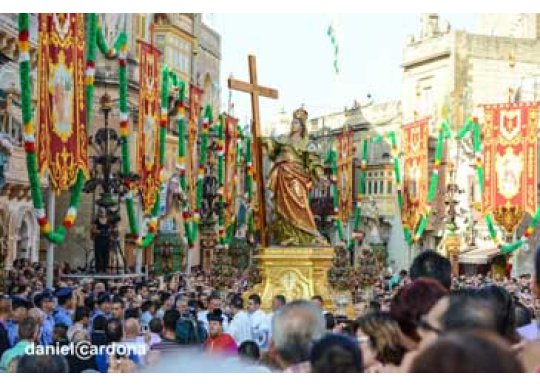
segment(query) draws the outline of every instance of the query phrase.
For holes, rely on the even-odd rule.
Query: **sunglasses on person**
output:
[[[430,331],[438,335],[443,334],[442,330],[439,329],[430,324],[427,320],[425,316],[422,316],[416,323],[417,327],[418,327],[426,331]]]

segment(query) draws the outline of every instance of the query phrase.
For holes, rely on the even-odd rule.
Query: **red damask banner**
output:
[[[37,149],[40,174],[48,173],[51,186],[56,192],[67,190],[73,185],[80,169],[88,176],[88,164],[85,92],[85,27],[84,14],[50,13],[40,13],[39,18],[38,81],[38,104],[39,108]]]
[[[483,209],[485,213],[492,212],[495,220],[510,234],[521,221],[525,213],[534,214],[537,208],[537,139],[538,117],[540,103],[513,103],[489,105],[484,105],[483,143],[484,147],[484,178]]]
[[[145,214],[150,214],[160,190],[159,136],[160,114],[160,78],[161,74],[160,51],[151,45],[145,42],[139,41],[140,47],[139,75],[140,83],[139,97],[138,140],[137,165],[140,178],[140,182],[139,186],[142,198],[142,207]]]
[[[428,150],[429,128],[429,117],[402,126],[403,173],[403,196],[402,219],[403,223],[408,226],[410,230],[414,230],[421,216],[426,211],[428,188]]]
[[[225,157],[226,155],[225,166],[224,193],[224,201],[226,205],[225,215],[227,225],[235,213],[235,198],[237,190],[237,171],[236,158],[237,144],[238,138],[237,133],[238,119],[227,115],[225,119]]]
[[[354,138],[353,140],[354,133],[350,130],[348,130],[337,135],[337,154],[338,158],[337,169],[337,186],[340,199],[338,216],[345,225],[352,214],[352,208],[353,198],[352,199],[353,178]]]

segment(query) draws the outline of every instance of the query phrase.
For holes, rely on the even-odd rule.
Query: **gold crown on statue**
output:
[[[308,112],[304,109],[304,105],[302,105],[299,109],[295,110],[293,114],[293,118],[301,120],[305,124],[308,118]]]

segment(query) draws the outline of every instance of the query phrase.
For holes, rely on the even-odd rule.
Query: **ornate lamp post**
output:
[[[100,99],[100,110],[104,117],[104,127],[98,129],[94,135],[89,138],[89,143],[95,152],[91,158],[92,166],[90,179],[85,183],[84,192],[94,194],[94,210],[96,206],[105,209],[109,226],[110,240],[109,248],[110,256],[109,267],[119,273],[121,264],[123,267],[123,271],[126,272],[126,265],[124,255],[120,245],[118,225],[121,220],[120,215],[120,199],[128,193],[130,187],[138,178],[135,174],[125,177],[120,173],[120,158],[117,154],[122,141],[115,128],[109,128],[109,115],[112,109],[112,101],[110,95],[106,92]],[[96,201],[95,196],[99,192],[99,197]]]

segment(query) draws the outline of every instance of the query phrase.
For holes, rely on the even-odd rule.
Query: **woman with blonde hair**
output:
[[[378,311],[374,311],[362,316],[354,322],[356,337],[362,351],[364,366],[366,372],[373,371],[381,371],[382,368],[389,368],[400,365],[406,350],[402,343],[401,334],[398,323],[387,313]]]

